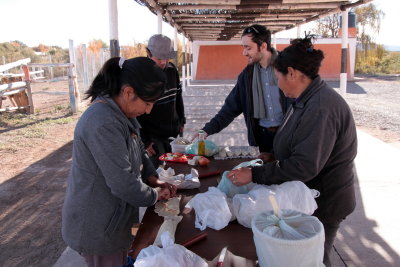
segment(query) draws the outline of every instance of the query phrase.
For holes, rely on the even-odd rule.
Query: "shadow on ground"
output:
[[[64,250],[66,246],[61,237],[61,209],[64,197],[66,186],[66,182],[71,162],[72,142],[70,142],[65,145],[45,158],[36,162],[30,166],[21,173],[1,184],[0,189],[0,266],[52,266]]]
[[[348,82],[346,92],[349,94],[367,94],[367,93],[362,86],[359,85],[355,82]],[[340,88],[340,82],[338,81],[331,81],[327,82],[331,87],[336,88],[334,89]]]
[[[367,218],[365,210],[363,197],[360,190],[360,185],[356,170],[355,185],[357,204],[355,211],[342,223],[334,245],[335,253],[337,253],[343,265],[338,264],[338,262],[335,262],[334,266],[369,266],[373,267],[378,266],[399,266],[400,261],[397,252],[374,230],[378,228],[377,221]]]

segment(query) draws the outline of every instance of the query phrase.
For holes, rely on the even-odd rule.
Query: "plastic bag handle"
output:
[[[197,211],[196,214],[196,216],[197,218],[195,222],[195,226],[199,228],[201,231],[205,230],[205,229],[207,226],[207,219],[209,215],[210,211],[211,210],[207,210],[204,214],[204,216],[201,220],[200,218],[201,217],[197,215]]]
[[[269,196],[269,200],[273,209],[273,211],[276,217],[281,218],[281,214],[280,209],[274,194],[270,194]]]

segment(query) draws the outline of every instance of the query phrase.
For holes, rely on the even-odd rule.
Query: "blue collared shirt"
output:
[[[282,122],[283,118],[283,114],[280,99],[279,87],[275,83],[273,69],[271,65],[266,68],[262,68],[261,65],[259,70],[261,77],[261,81],[263,86],[264,100],[266,112],[266,117],[259,120],[259,125],[266,128],[279,126]]]

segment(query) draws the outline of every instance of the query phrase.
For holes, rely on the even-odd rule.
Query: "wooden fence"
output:
[[[50,82],[62,80],[69,80],[69,88],[70,104],[72,112],[77,113],[80,99],[76,75],[74,73],[74,64],[70,63],[55,64],[44,64],[30,63],[30,59],[29,58],[2,65],[0,65],[0,112],[5,111],[25,109],[27,113],[34,113],[34,106],[31,89],[31,83],[40,82]],[[55,78],[45,79],[44,74],[44,68],[52,68],[55,67],[67,68],[69,75]],[[13,107],[2,108],[2,101],[4,97],[8,97],[13,106]],[[22,69],[23,73],[11,73],[8,71],[18,67]]]

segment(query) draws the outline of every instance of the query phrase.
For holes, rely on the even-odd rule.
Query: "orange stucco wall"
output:
[[[242,54],[243,49],[241,45],[204,45],[199,47],[199,54],[197,67],[196,80],[235,80],[239,74],[247,64],[247,59]],[[315,48],[323,51],[325,56],[320,71],[321,78],[332,80],[340,79],[341,57],[341,44],[315,44]],[[277,50],[281,51],[290,44],[277,44]],[[350,71],[350,62],[348,57],[347,69],[349,74],[348,77],[352,78]]]
[[[199,53],[197,69],[196,80],[232,80],[236,79],[238,75],[247,64],[247,60],[242,54],[242,50],[243,50],[241,45],[208,45],[204,46],[200,46]]]
[[[357,29],[355,28],[348,28],[348,37],[356,37],[357,35]],[[342,30],[343,29],[339,28],[338,35],[340,38],[342,35]]]

